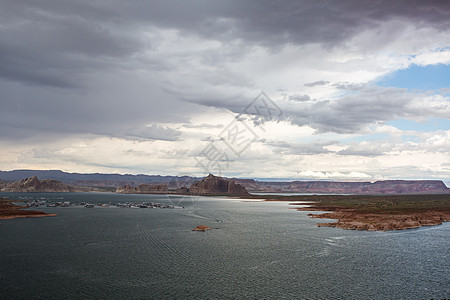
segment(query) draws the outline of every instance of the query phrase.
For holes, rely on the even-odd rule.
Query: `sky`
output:
[[[200,0],[128,1],[0,0],[0,169],[59,169],[67,172],[178,175],[202,176],[211,173],[229,177],[288,180],[372,181],[394,179],[442,179],[450,187],[450,1],[346,1],[282,1]]]

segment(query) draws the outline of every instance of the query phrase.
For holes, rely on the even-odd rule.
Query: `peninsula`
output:
[[[450,221],[450,195],[442,195],[437,194],[433,195],[318,195],[286,197],[285,198],[273,197],[268,198],[267,201],[295,201],[290,205],[308,205],[308,207],[297,207],[296,210],[301,211],[320,211],[325,213],[311,213],[307,215],[313,218],[337,219],[337,222],[323,223],[318,223],[318,227],[334,227],[343,229],[375,231],[381,231],[396,230],[418,228],[424,226],[440,225],[444,222]]]
[[[17,205],[13,204],[13,201],[8,199],[0,198],[0,220],[3,219],[10,219],[28,217],[37,217],[56,216],[56,214],[48,214],[44,212],[40,211],[28,210],[24,210],[22,206]]]

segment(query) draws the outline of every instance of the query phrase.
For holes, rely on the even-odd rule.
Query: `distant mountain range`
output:
[[[301,193],[346,194],[421,194],[450,193],[450,189],[440,180],[391,180],[371,182],[348,182],[326,181],[303,181],[281,182],[261,182],[250,179],[237,179],[236,182],[242,185],[250,192],[268,192]]]
[[[373,182],[348,182],[326,181],[302,181],[280,182],[266,182],[249,179],[243,179],[233,178],[236,183],[246,188],[248,192],[281,193],[294,193],[367,194],[421,194],[450,193],[450,189],[440,180],[390,180]],[[145,175],[143,174],[135,175],[105,174],[97,173],[91,174],[73,173],[69,173],[58,170],[15,170],[13,171],[0,171],[0,188],[9,182],[18,181],[35,176],[40,178],[58,180],[70,185],[82,187],[90,187],[107,188],[114,190],[120,186],[128,185],[133,188],[144,184],[159,185],[165,185],[170,191],[182,187],[188,187],[192,184],[201,180],[203,178],[184,176],[180,177],[176,176]]]
[[[142,184],[158,184],[162,183],[177,187],[192,183],[201,180],[202,178],[191,177],[187,176],[171,176],[149,175],[140,174],[136,175],[127,174],[123,175],[119,174],[110,174],[94,173],[90,174],[76,173],[69,173],[58,170],[14,170],[12,171],[0,171],[0,180],[7,182],[12,182],[35,176],[41,178],[58,180],[68,184],[83,186],[116,187],[128,184],[136,186]]]

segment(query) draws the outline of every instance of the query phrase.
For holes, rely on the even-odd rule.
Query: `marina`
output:
[[[157,208],[166,209],[185,208],[182,206],[176,206],[172,204],[168,204],[155,202],[110,202],[106,203],[102,202],[95,203],[95,204],[87,202],[76,202],[72,203],[69,201],[59,201],[55,202],[51,201],[47,201],[46,198],[42,198],[30,200],[26,198],[24,200],[20,200],[20,202],[16,202],[16,204],[25,206],[27,208],[50,207],[78,207],[83,206],[86,208],[92,208],[96,207],[103,208],[115,207],[120,208]]]

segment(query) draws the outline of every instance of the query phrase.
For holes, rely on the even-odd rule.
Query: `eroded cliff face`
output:
[[[120,186],[116,189],[116,193],[121,193],[140,194],[150,194],[159,193],[164,194],[168,193],[168,186],[166,185],[153,185],[143,184],[136,187],[133,187],[129,185]]]
[[[195,183],[191,185],[189,190],[191,194],[198,195],[247,195],[248,193],[246,189],[242,185],[234,183],[234,180],[226,179],[210,174],[200,181]]]
[[[1,191],[6,192],[72,192],[76,190],[74,188],[61,182],[61,181],[50,179],[46,179],[40,180],[35,176],[33,176],[28,178],[8,184],[6,187],[2,188]]]

